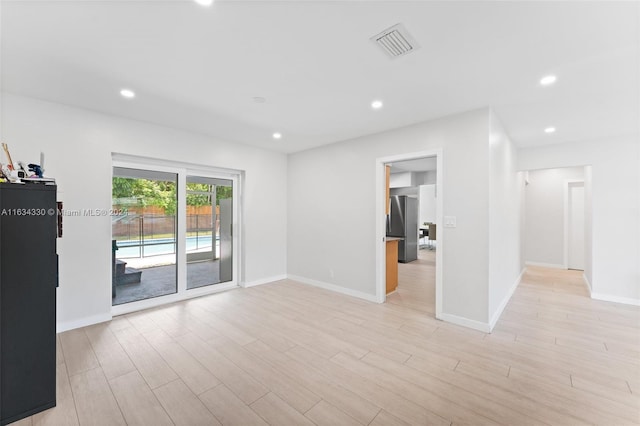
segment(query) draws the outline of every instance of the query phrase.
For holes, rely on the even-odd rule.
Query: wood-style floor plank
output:
[[[130,372],[134,371],[136,368],[133,363],[120,344],[113,333],[108,323],[102,323],[96,325],[87,327],[84,329],[102,369],[107,379],[111,379]]]
[[[282,375],[286,375],[300,383],[314,393],[363,424],[369,424],[379,411],[379,407],[346,388],[342,386],[329,375],[323,373],[293,359],[285,354],[270,347],[263,342],[258,341],[250,344],[246,348],[275,367]]]
[[[69,376],[93,369],[100,366],[99,362],[83,329],[77,329],[65,332],[59,335],[65,362]]]
[[[105,376],[101,368],[97,368],[70,377],[71,386],[80,424],[85,425],[126,425],[125,421]]]
[[[250,404],[269,392],[269,389],[263,385],[249,374],[237,366],[231,361],[211,346],[194,335],[189,333],[177,338],[178,343],[213,374],[213,375],[230,389],[242,400],[247,404]]]
[[[128,425],[147,425],[151,426],[160,425],[173,425],[173,423],[163,407],[151,389],[137,370],[110,380],[111,388]]]
[[[271,425],[289,425],[312,426],[315,424],[306,418],[292,407],[273,393],[269,393],[251,404],[251,408]]]
[[[116,337],[133,363],[148,385],[153,389],[168,383],[178,378],[177,374],[173,371],[166,362],[149,343],[138,329],[134,328],[126,328],[115,332]]]
[[[196,395],[198,395],[218,385],[220,382],[216,377],[163,330],[156,330],[144,334],[145,338],[182,380]]]
[[[182,380],[178,379],[153,390],[154,393],[176,426],[186,426],[209,425],[213,426],[221,424],[211,413],[197,396],[186,386]]]
[[[363,425],[354,419],[330,404],[323,400],[322,400],[304,414],[304,415],[317,425],[322,426],[333,426],[337,425],[348,426],[358,426]]]
[[[472,425],[640,425],[640,308],[590,299],[580,272],[529,267],[491,335],[435,320],[435,251],[421,250],[418,261],[399,265],[399,287],[382,305],[286,280],[247,289],[238,289],[117,317],[113,321],[59,334],[57,344],[57,407],[20,421],[20,425],[68,425],[115,424],[142,425],[201,424],[249,426],[312,424],[386,426],[467,424]]]
[[[235,342],[225,338],[224,340],[214,342],[210,344],[235,364],[266,386],[274,393],[288,404],[300,412],[304,413],[317,404],[321,398],[299,383],[280,373],[268,363],[251,353]]]
[[[225,426],[265,426],[268,424],[259,416],[246,404],[241,400],[223,384],[220,385],[200,395],[200,399],[215,417]]]

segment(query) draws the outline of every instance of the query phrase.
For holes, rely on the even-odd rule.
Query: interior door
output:
[[[568,269],[584,270],[584,234],[585,230],[584,211],[584,185],[581,181],[580,183],[569,183],[568,192]]]

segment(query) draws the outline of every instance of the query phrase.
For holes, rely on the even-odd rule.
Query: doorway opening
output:
[[[525,266],[533,267],[570,270],[579,271],[590,290],[592,264],[592,253],[591,198],[591,166],[528,170],[525,175],[525,190],[523,214],[523,253]]]
[[[442,150],[432,150],[377,159],[378,176],[377,219],[376,227],[377,247],[376,295],[378,303],[389,302],[419,311],[429,316],[440,317],[442,302],[442,280],[443,242],[437,232],[441,229],[443,204],[442,189]]]

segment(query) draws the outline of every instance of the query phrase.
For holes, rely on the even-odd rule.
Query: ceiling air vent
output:
[[[389,57],[394,58],[405,55],[419,48],[419,46],[412,36],[409,34],[404,25],[399,23],[391,27],[372,37],[371,40],[377,44]]]

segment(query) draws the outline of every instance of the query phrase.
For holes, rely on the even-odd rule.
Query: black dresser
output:
[[[56,289],[58,278],[58,264],[56,250],[57,224],[56,186],[40,184],[16,184],[0,183],[0,424],[4,425],[52,407],[56,406]]]

